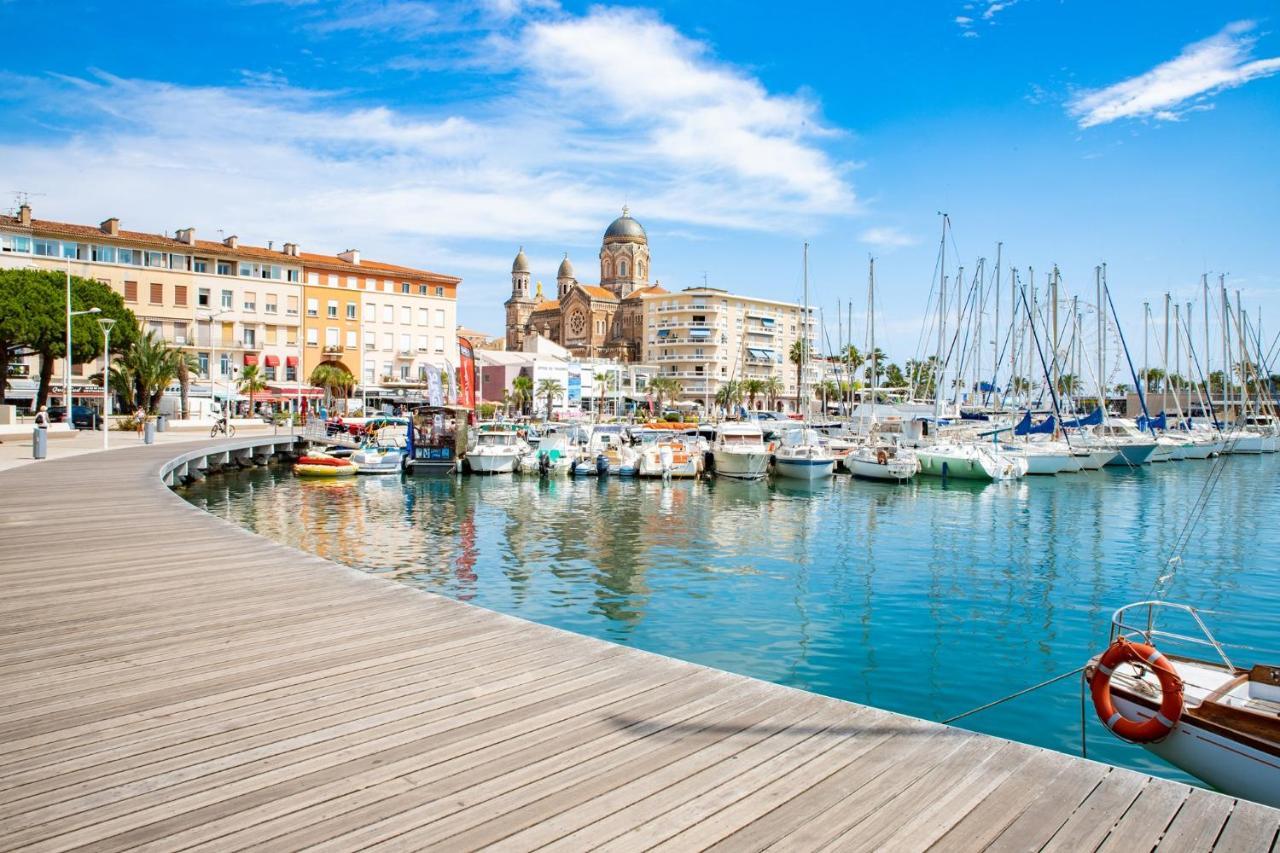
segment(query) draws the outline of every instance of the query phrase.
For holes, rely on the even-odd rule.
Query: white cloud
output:
[[[983,19],[990,21],[1000,12],[1016,4],[1018,0],[1002,0],[999,2],[988,2],[988,3],[982,14]]]
[[[861,242],[883,249],[903,248],[919,244],[919,239],[894,227],[887,226],[869,228],[861,233],[859,237]]]
[[[422,263],[423,252],[463,240],[589,242],[625,201],[649,222],[696,229],[710,225],[763,230],[802,230],[817,215],[853,210],[856,202],[843,165],[821,147],[835,134],[821,122],[817,105],[802,96],[772,94],[756,78],[715,58],[705,44],[687,38],[652,15],[596,9],[582,18],[554,14],[501,35],[511,41],[515,80],[486,99],[426,112],[355,103],[351,93],[299,89],[275,72],[243,74],[239,85],[194,87],[99,74],[83,78],[27,78],[9,91],[22,93],[44,133],[39,140],[0,142],[0,177],[42,193],[53,208],[42,215],[88,222],[119,214],[127,227],[150,231],[195,224],[203,237],[233,227],[245,241],[296,240],[319,249],[358,245],[371,257]],[[495,15],[539,4],[492,0]]]
[[[1250,59],[1257,39],[1251,34],[1256,25],[1251,20],[1231,23],[1216,35],[1185,47],[1178,56],[1142,74],[1104,88],[1080,92],[1068,102],[1067,109],[1083,129],[1125,118],[1148,118],[1160,121],[1180,120],[1188,112],[1212,108],[1203,101],[1219,92],[1280,72],[1280,57],[1255,60]]]
[[[968,16],[958,16],[954,18],[954,22],[960,26],[966,28],[972,25],[973,21],[973,18]]]

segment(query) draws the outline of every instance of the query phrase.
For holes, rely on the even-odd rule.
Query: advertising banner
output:
[[[460,359],[460,364],[458,372],[458,405],[473,409],[476,405],[476,393],[477,389],[475,364],[473,348],[471,342],[466,338],[458,336],[458,344]]]

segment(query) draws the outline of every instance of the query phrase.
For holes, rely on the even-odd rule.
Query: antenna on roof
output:
[[[35,193],[19,190],[12,190],[14,201],[13,207],[6,212],[11,215],[16,214],[19,208],[30,205],[30,201],[33,196],[44,196],[44,193]]]

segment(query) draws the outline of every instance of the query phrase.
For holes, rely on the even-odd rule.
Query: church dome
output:
[[[647,243],[647,235],[642,225],[636,220],[630,216],[628,209],[624,206],[622,215],[614,220],[608,227],[604,236],[605,242],[632,242]]]
[[[574,268],[566,253],[565,257],[559,266],[557,274],[557,278],[574,278]]]
[[[530,266],[527,258],[521,247],[513,262],[512,271],[514,273],[522,272],[526,273],[530,272]]]

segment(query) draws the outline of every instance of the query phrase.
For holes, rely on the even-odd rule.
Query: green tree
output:
[[[803,385],[802,378],[803,364],[809,359],[809,346],[807,342],[803,337],[795,341],[792,345],[789,352],[789,360],[796,366],[797,388],[797,410],[799,410],[801,405],[799,398],[799,390]]]
[[[248,394],[250,414],[254,412],[254,395],[267,389],[267,383],[265,377],[257,365],[246,365],[242,371],[238,383],[239,392]]]
[[[533,401],[533,394],[534,384],[531,377],[522,374],[515,377],[512,382],[512,399],[521,414],[527,414],[527,408]]]
[[[349,397],[349,392],[356,384],[355,379],[349,371],[339,364],[328,362],[322,362],[313,369],[308,380],[311,385],[324,389],[327,401],[331,405],[334,397],[341,393],[344,401],[344,414],[347,406],[346,401]]]
[[[839,360],[847,365],[851,374],[856,374],[859,369],[865,362],[866,358],[858,349],[855,345],[849,344],[840,352]]]
[[[565,393],[564,387],[558,380],[550,379],[544,379],[539,382],[537,388],[537,396],[542,397],[546,399],[546,419],[551,420],[554,401]]]
[[[717,390],[715,397],[715,403],[727,412],[732,411],[743,400],[743,383],[736,380],[730,380],[723,383]]]
[[[837,398],[840,390],[838,385],[835,381],[827,379],[818,383],[815,390],[820,397],[822,402],[824,416],[828,409],[828,403],[830,399]]]
[[[679,396],[683,388],[681,381],[677,377],[663,376],[656,376],[649,384],[649,391],[653,394],[657,411],[660,415],[664,408],[664,402],[669,399],[674,399]]]
[[[740,388],[741,395],[747,397],[749,408],[755,411],[757,398],[765,393],[766,385],[766,381],[759,378],[750,378],[742,381]]]
[[[765,380],[765,385],[764,392],[768,400],[768,406],[771,411],[775,408],[778,397],[783,391],[783,384],[779,376],[772,375]]]
[[[1145,387],[1148,392],[1161,390],[1162,382],[1165,377],[1165,373],[1162,369],[1153,367],[1145,370],[1144,383]]]
[[[56,270],[0,270],[0,382],[7,381],[9,366],[14,359],[37,355],[40,360],[39,386],[36,405],[46,405],[53,382],[54,361],[66,355],[66,305],[65,274]],[[103,337],[96,318],[110,318],[118,321],[112,333],[112,352],[126,352],[138,338],[137,319],[124,305],[123,299],[108,286],[94,280],[72,276],[72,311],[83,311],[98,308],[99,314],[73,317],[71,361],[83,364],[102,356]]]
[[[1057,392],[1059,395],[1074,396],[1078,388],[1079,384],[1077,377],[1072,374],[1061,374],[1057,380]]]
[[[177,377],[180,388],[180,417],[185,420],[189,418],[190,411],[189,406],[189,396],[191,376],[199,371],[199,363],[197,357],[190,352],[180,351],[180,356],[177,361],[178,372]]]
[[[885,369],[885,379],[887,386],[897,388],[906,387],[908,383],[902,369],[894,363],[889,363]]]
[[[602,417],[604,409],[604,402],[607,390],[611,390],[614,374],[605,371],[595,372],[593,379],[598,391],[597,415]]]
[[[180,362],[187,357],[185,353],[171,346],[161,337],[153,332],[148,332],[136,339],[134,345],[121,355],[119,360],[121,377],[131,379],[135,400],[151,414],[156,413],[165,390],[177,379]]]
[[[881,349],[877,347],[871,352],[866,355],[865,365],[866,363],[865,376],[869,384],[873,381],[872,372],[874,364],[876,375],[874,381],[878,384],[880,378],[884,375],[887,358]]]

